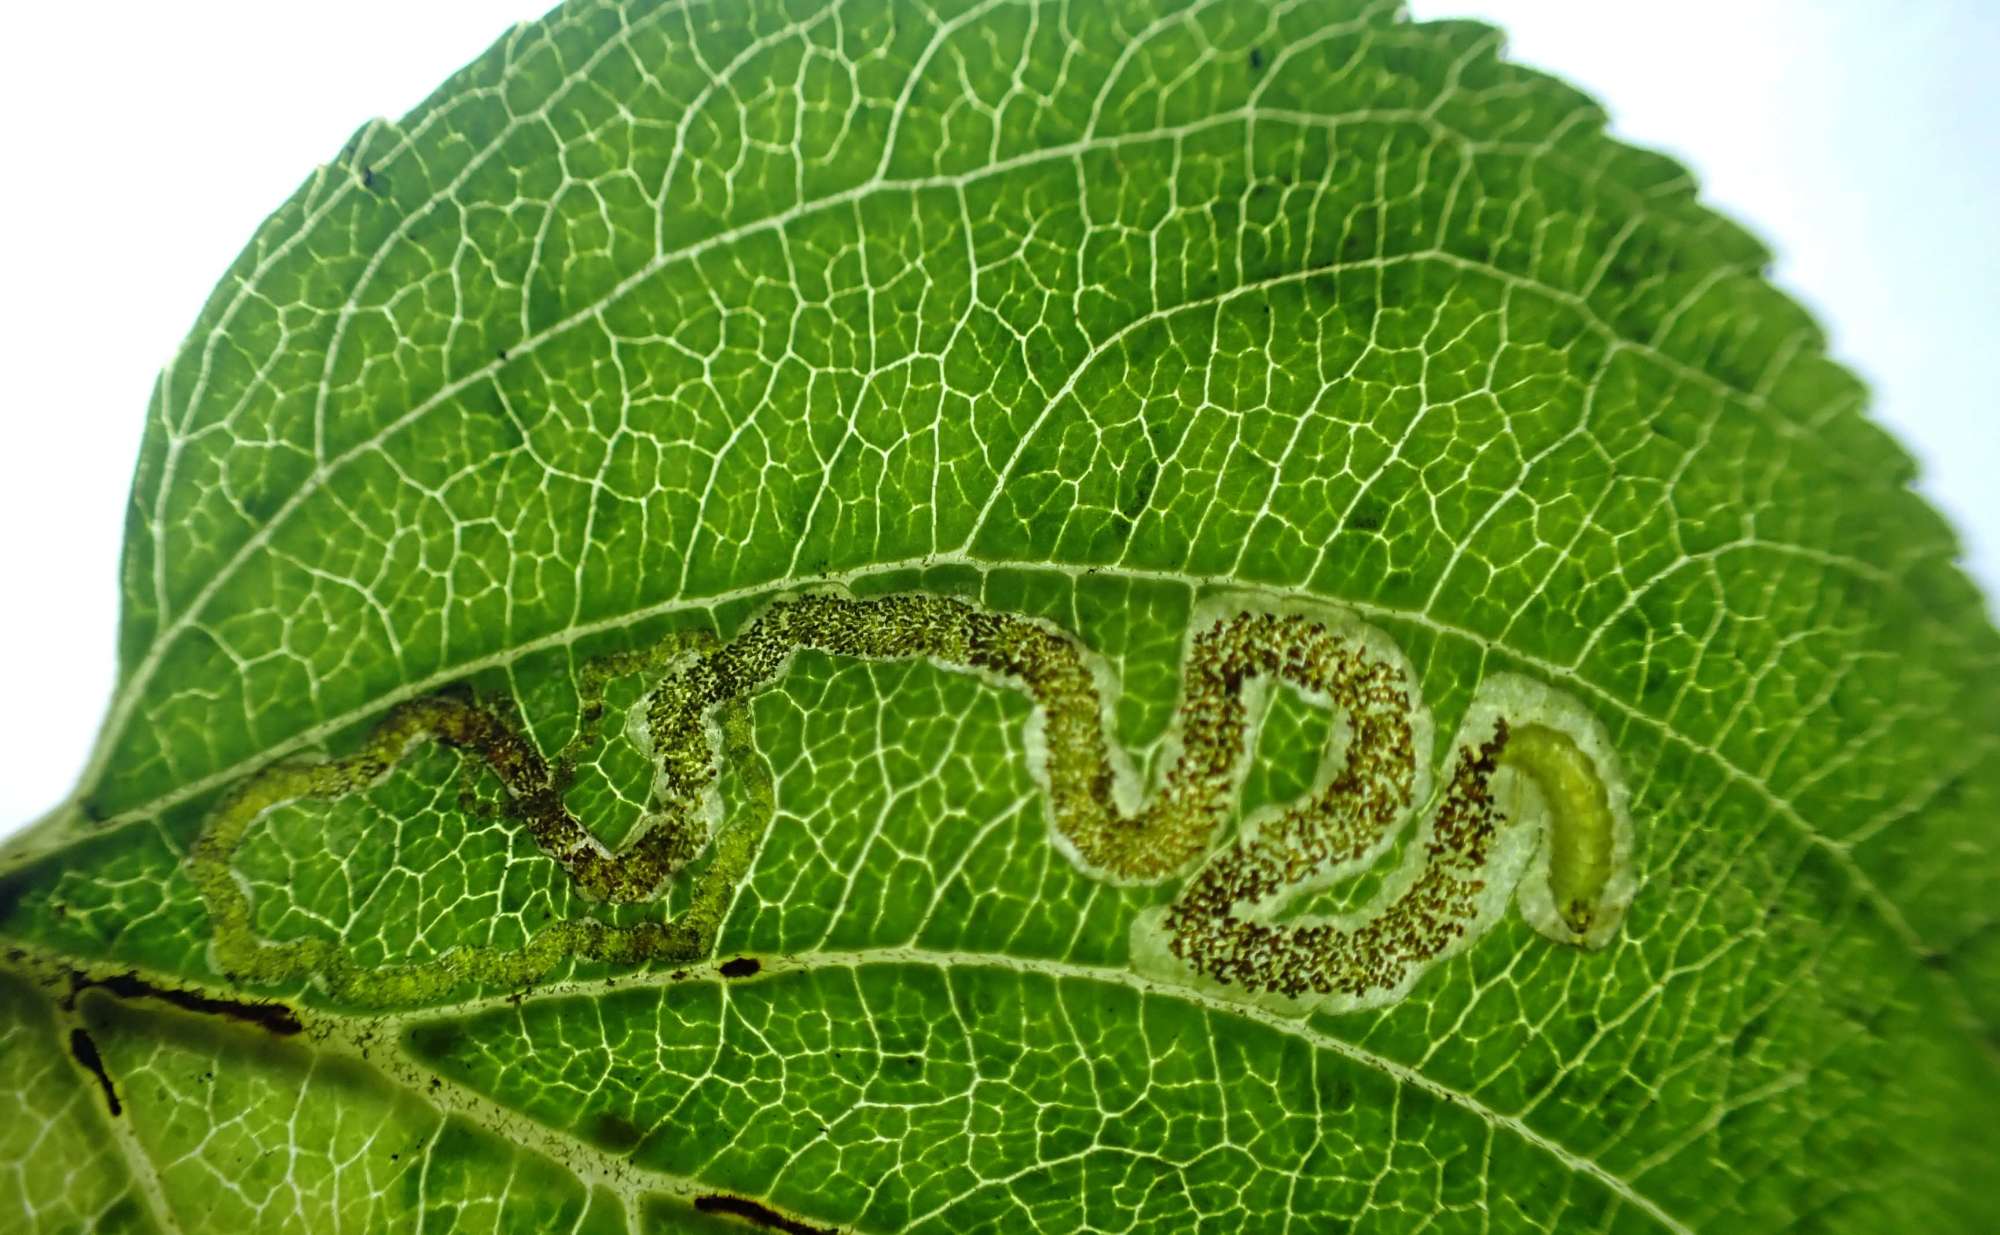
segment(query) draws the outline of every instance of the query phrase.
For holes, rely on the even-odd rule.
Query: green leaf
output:
[[[1589,100],[1500,59],[1497,33],[1360,4],[751,4],[576,3],[514,31],[402,123],[368,125],[254,236],[157,386],[130,507],[119,689],[82,785],[0,857],[0,1083],[22,1114],[0,1132],[0,1202],[34,1230],[899,1231],[1993,1229],[1989,1108],[1999,1098],[2000,644],[1941,524],[1804,313],[1765,283],[1762,245],[1701,207],[1681,167],[1609,141]]]

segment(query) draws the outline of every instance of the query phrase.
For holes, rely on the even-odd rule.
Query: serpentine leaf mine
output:
[[[1479,730],[1460,740],[1445,786],[1394,894],[1354,923],[1270,921],[1300,891],[1380,855],[1423,794],[1430,725],[1404,659],[1384,635],[1335,610],[1295,604],[1277,612],[1228,596],[1206,602],[1187,640],[1182,697],[1163,781],[1146,795],[1109,729],[1116,681],[1077,640],[1043,623],[942,596],[902,595],[864,599],[823,592],[778,600],[720,647],[684,637],[586,670],[584,719],[600,720],[605,681],[634,674],[651,680],[642,745],[657,759],[652,809],[637,839],[613,854],[564,803],[574,769],[598,741],[591,727],[550,760],[506,720],[508,706],[444,692],[399,706],[352,757],[266,769],[226,796],[195,842],[189,862],[216,928],[216,962],[236,978],[271,985],[310,975],[340,1001],[385,1006],[435,1000],[466,983],[526,984],[569,955],[620,963],[701,960],[772,818],[770,775],[749,731],[748,701],[781,680],[801,649],[865,660],[921,659],[1025,693],[1033,703],[1027,747],[1057,847],[1088,874],[1118,882],[1156,883],[1202,865],[1165,912],[1135,925],[1135,956],[1172,955],[1161,975],[1305,1006],[1358,1007],[1402,995],[1424,968],[1484,932],[1528,872],[1538,926],[1558,942],[1601,947],[1631,894],[1629,830],[1609,752],[1574,702],[1511,680],[1481,695]],[[427,963],[365,968],[336,942],[260,942],[232,858],[257,822],[284,802],[338,799],[379,782],[425,741],[468,753],[504,785],[507,809],[590,898],[611,903],[659,899],[663,884],[708,845],[716,852],[680,913],[620,928],[582,917],[544,925],[516,950],[460,947]],[[1255,741],[1246,694],[1281,681],[1344,719],[1342,749],[1323,751],[1314,791],[1297,804],[1247,820],[1242,837],[1209,854],[1235,814],[1238,788]],[[725,819],[715,787],[723,760],[742,764],[750,790],[741,816]],[[1511,771],[1534,785],[1502,810],[1495,779]]]

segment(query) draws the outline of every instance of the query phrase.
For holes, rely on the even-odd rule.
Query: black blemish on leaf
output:
[[[816,1226],[789,1217],[755,1200],[729,1194],[714,1193],[697,1196],[693,1205],[698,1212],[733,1216],[761,1228],[782,1232],[786,1235],[838,1235],[834,1228]]]
[[[1260,71],[1264,66],[1264,56],[1261,48],[1252,47],[1249,52],[1249,66],[1254,73]]]
[[[724,977],[734,979],[754,976],[761,971],[761,963],[755,958],[739,956],[721,964],[717,971]]]
[[[643,1130],[630,1119],[614,1112],[601,1112],[590,1119],[583,1133],[588,1141],[614,1153],[626,1153],[636,1147],[643,1139]]]
[[[1342,1112],[1352,1108],[1356,1097],[1354,1085],[1349,1081],[1338,1078],[1331,1078],[1323,1087],[1320,1106],[1322,1110],[1332,1112]]]
[[[105,1068],[93,1039],[87,1031],[80,1027],[72,1029],[69,1039],[69,1049],[76,1062],[95,1076],[104,1093],[109,1114],[114,1117],[122,1114],[122,1105],[117,1095],[113,1082]]]
[[[1733,1057],[1740,1058],[1755,1052],[1765,1044],[1768,1034],[1768,1012],[1761,1012],[1752,1017],[1736,1030],[1729,1042],[1729,1049]]]
[[[439,1020],[412,1025],[405,1033],[406,1045],[421,1058],[432,1061],[452,1058],[464,1046],[465,1034],[461,1026],[449,1020]]]
[[[1130,497],[1121,504],[1120,510],[1129,520],[1135,520],[1147,507],[1156,489],[1161,467],[1156,461],[1149,460],[1140,467]]]
[[[261,1029],[281,1037],[299,1034],[304,1028],[293,1008],[278,1002],[255,1002],[214,997],[192,991],[160,986],[130,972],[98,980],[85,979],[81,974],[72,974],[72,996],[86,989],[99,989],[121,1000],[154,999],[191,1013],[216,1016]]]
[[[245,517],[254,524],[261,524],[272,518],[290,496],[292,490],[268,484],[261,484],[250,487],[240,500],[239,505]]]

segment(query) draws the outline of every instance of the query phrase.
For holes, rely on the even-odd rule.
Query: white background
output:
[[[12,6],[0,52],[0,398],[0,587],[0,647],[8,690],[0,698],[0,834],[52,807],[76,777],[112,687],[118,550],[127,488],[152,378],[253,228],[368,117],[403,114],[516,20],[536,16],[536,0],[192,0],[124,3]],[[1418,17],[1477,16],[1509,28],[1514,59],[1563,75],[1607,103],[1621,136],[1675,154],[1698,171],[1709,199],[1775,242],[1778,277],[1829,324],[1836,353],[1875,385],[1875,409],[1923,462],[1923,490],[1959,524],[1989,598],[2000,592],[2000,506],[1988,484],[2000,468],[1996,397],[2000,267],[1991,221],[2000,217],[2000,11],[1993,0],[1416,0]]]

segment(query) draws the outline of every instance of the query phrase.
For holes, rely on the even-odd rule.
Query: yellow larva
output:
[[[1595,921],[1613,870],[1615,827],[1605,785],[1591,759],[1568,734],[1541,724],[1525,724],[1512,728],[1500,763],[1531,778],[1543,797],[1548,814],[1546,834],[1550,892],[1560,918],[1577,936],[1587,935]]]

